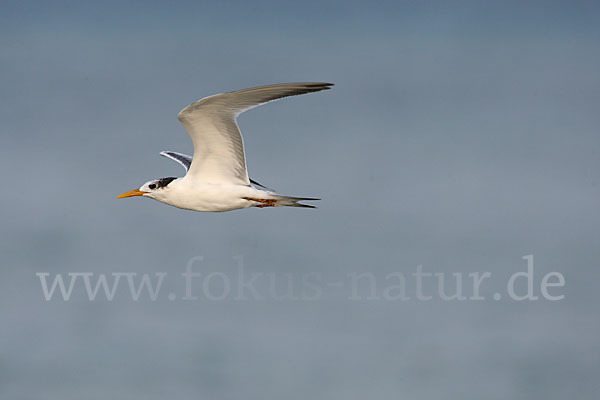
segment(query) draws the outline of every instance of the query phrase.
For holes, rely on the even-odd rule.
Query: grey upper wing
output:
[[[160,153],[160,155],[171,159],[177,162],[183,166],[186,170],[186,172],[189,170],[192,162],[192,157],[184,154],[170,151],[164,151]]]

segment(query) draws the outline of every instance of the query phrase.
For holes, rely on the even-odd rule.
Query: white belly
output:
[[[182,179],[169,185],[171,187],[162,194],[153,198],[162,202],[179,208],[197,211],[212,212],[221,212],[250,207],[254,205],[254,202],[246,200],[245,197],[256,198],[268,198],[268,193],[251,187],[239,185],[198,184],[194,185],[184,179]]]

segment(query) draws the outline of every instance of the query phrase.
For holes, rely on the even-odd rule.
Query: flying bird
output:
[[[185,177],[171,177],[152,180],[138,188],[122,194],[116,198],[124,198],[137,196],[148,197],[169,205],[184,209],[208,212],[220,212],[252,207],[278,207],[282,206],[316,208],[311,205],[300,203],[300,201],[320,200],[316,198],[286,196],[277,194],[248,177],[242,136],[235,119],[242,113],[263,104],[286,97],[330,89],[333,84],[327,83],[288,83],[264,86],[209,96],[191,104],[179,112],[178,118],[192,139],[194,150],[194,158],[177,152],[164,151],[159,154],[180,163],[186,170]]]

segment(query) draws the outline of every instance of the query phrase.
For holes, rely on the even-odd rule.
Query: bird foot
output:
[[[272,199],[262,199],[256,198],[244,197],[244,199],[257,202],[262,203],[262,204],[255,206],[258,208],[271,207],[275,207],[277,201]]]

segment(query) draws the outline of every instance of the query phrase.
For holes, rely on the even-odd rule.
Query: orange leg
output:
[[[276,200],[268,199],[260,199],[256,198],[244,197],[244,199],[251,201],[255,201],[263,204],[256,206],[258,208],[271,207],[275,207],[277,202]]]

